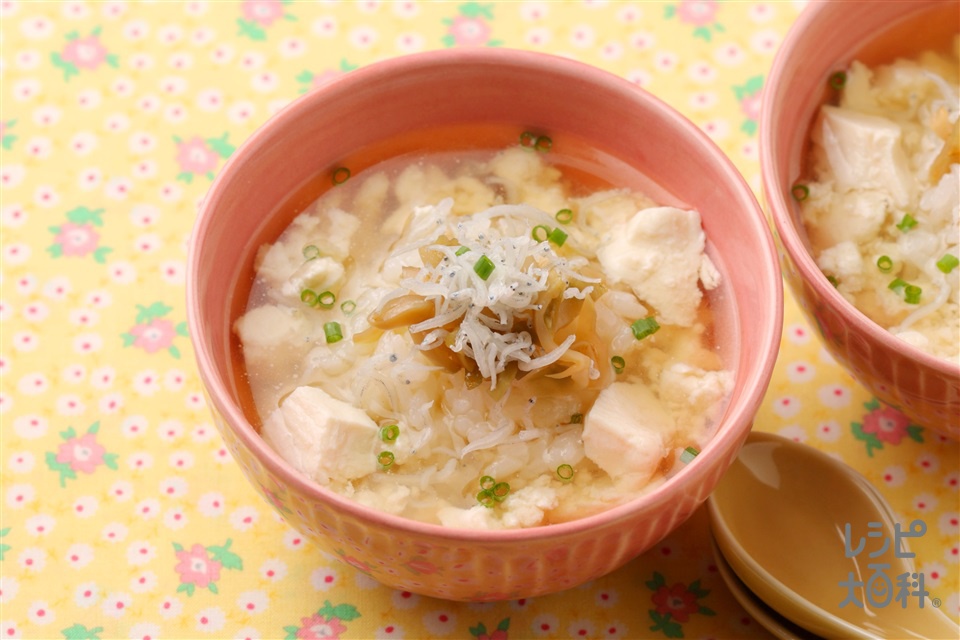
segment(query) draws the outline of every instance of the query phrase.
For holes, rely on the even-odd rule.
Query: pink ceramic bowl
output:
[[[744,442],[770,379],[782,329],[782,288],[772,236],[754,196],[730,162],[697,128],[663,103],[624,80],[594,68],[560,58],[518,51],[477,49],[427,53],[389,60],[353,71],[305,95],[268,122],[238,150],[211,187],[192,234],[188,278],[189,323],[200,372],[218,426],[229,448],[255,488],[295,527],[325,550],[389,586],[436,597],[478,601],[528,597],[565,589],[611,572],[647,549],[683,522],[707,497]],[[622,506],[569,523],[522,530],[487,532],[442,528],[377,512],[344,498],[300,475],[262,441],[256,430],[231,325],[245,305],[255,251],[262,243],[274,240],[293,215],[289,208],[277,206],[294,193],[305,194],[319,175],[329,182],[331,168],[353,151],[415,130],[460,123],[516,123],[547,132],[566,132],[642,169],[668,200],[685,202],[701,212],[711,253],[725,277],[720,291],[719,326],[728,367],[736,370],[735,389],[710,445],[666,484]]]
[[[853,307],[836,291],[815,264],[791,189],[801,175],[802,157],[816,110],[827,100],[828,77],[857,58],[870,65],[891,62],[898,56],[917,53],[957,32],[958,3],[909,0],[897,2],[811,2],[788,33],[777,54],[764,91],[761,118],[760,144],[765,198],[776,227],[784,276],[812,325],[817,327],[830,353],[879,399],[902,410],[911,420],[955,439],[960,438],[960,367],[927,354],[893,336]]]

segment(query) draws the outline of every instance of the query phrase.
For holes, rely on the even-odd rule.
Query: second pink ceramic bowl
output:
[[[203,382],[218,426],[229,448],[251,483],[290,523],[325,550],[388,586],[441,598],[481,601],[535,596],[571,587],[613,571],[659,541],[679,525],[705,500],[742,445],[770,380],[783,324],[781,282],[772,237],[754,196],[730,162],[702,132],[668,106],[624,80],[591,67],[560,58],[509,50],[463,50],[426,53],[386,61],[353,71],[304,96],[269,121],[236,152],[209,190],[192,236],[188,272],[188,307],[190,330]],[[331,492],[299,474],[262,441],[255,427],[231,326],[246,303],[254,253],[261,244],[275,239],[297,209],[280,205],[296,193],[305,203],[318,176],[328,181],[332,168],[355,151],[398,137],[415,141],[417,131],[467,124],[481,128],[490,123],[505,123],[573,136],[642,170],[666,200],[684,203],[701,211],[710,250],[724,277],[717,306],[722,351],[736,376],[735,388],[710,445],[668,482],[620,507],[572,522],[523,530],[489,532],[443,528],[377,512]]]
[[[893,62],[897,57],[915,54],[957,33],[959,4],[954,1],[903,0],[878,2],[819,2],[808,5],[781,45],[768,78],[762,103],[760,140],[764,192],[782,248],[782,270],[810,323],[818,329],[828,351],[880,400],[899,409],[913,421],[955,439],[960,438],[960,366],[925,353],[890,334],[851,305],[833,287],[815,264],[797,206],[789,193],[800,177],[811,124],[819,107],[827,100],[828,77],[858,59],[869,65]]]

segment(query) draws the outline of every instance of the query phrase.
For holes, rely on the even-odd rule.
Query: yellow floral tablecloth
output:
[[[571,638],[762,637],[767,634],[731,597],[714,566],[703,511],[653,549],[610,576],[553,596],[490,604],[452,603],[391,590],[307,545],[245,482],[212,424],[195,370],[184,310],[185,245],[200,201],[226,156],[272,113],[325,79],[386,57],[444,47],[503,46],[561,54],[610,70],[666,99],[709,134],[732,159],[759,195],[757,121],[760,96],[774,53],[803,4],[774,2],[420,2],[416,1],[300,2],[266,0],[235,2],[2,2],[2,104],[0,357],[2,434],[0,516],[0,638]],[[927,534],[912,542],[930,596],[958,615],[958,448],[878,403],[827,356],[788,292],[781,356],[755,428],[792,437],[829,452],[864,472],[890,500],[902,522],[924,519]]]

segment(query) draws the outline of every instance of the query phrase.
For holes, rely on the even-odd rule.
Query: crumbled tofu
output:
[[[508,528],[519,528],[536,526],[542,523],[545,511],[556,508],[558,501],[557,490],[543,481],[547,479],[541,476],[536,483],[526,486],[511,494],[507,498],[502,504],[504,508],[501,518],[504,526]]]
[[[344,268],[341,263],[328,256],[322,256],[304,262],[297,270],[293,272],[283,285],[282,290],[283,295],[300,300],[301,292],[305,289],[310,289],[318,294],[324,291],[334,289],[342,282],[344,275]]]
[[[863,270],[863,260],[858,247],[853,241],[843,241],[821,253],[817,261],[820,269],[839,278],[845,278],[862,275]]]
[[[328,254],[341,261],[345,260],[350,254],[352,238],[360,227],[361,223],[358,217],[339,208],[330,208],[322,218],[316,243],[324,254]]]
[[[264,305],[250,310],[238,319],[235,324],[235,329],[246,351],[266,351],[282,348],[286,345],[302,343],[307,324],[302,315],[289,307],[273,305]]]
[[[398,484],[389,484],[380,483],[374,488],[361,488],[355,491],[351,497],[359,503],[388,513],[399,514],[406,508],[413,494],[409,486]]]
[[[280,455],[298,470],[325,486],[333,479],[340,481],[360,478],[376,471],[375,441],[378,431],[377,425],[364,412],[348,403],[335,399],[319,388],[303,386],[293,391],[265,421],[262,428],[262,436]]]
[[[654,476],[661,461],[667,452],[663,438],[675,429],[673,420],[649,388],[622,382],[615,382],[600,393],[592,408],[585,417],[582,437],[586,456],[592,460],[613,478],[628,485],[643,486]]]
[[[493,509],[478,504],[470,508],[466,509],[449,506],[440,508],[437,513],[438,518],[442,526],[474,530],[494,530],[503,528],[502,524],[495,514]]]
[[[667,366],[661,374],[661,400],[672,413],[677,426],[692,436],[698,433],[707,422],[715,420],[722,406],[721,401],[732,392],[734,380],[733,372],[721,370],[706,370],[680,362]]]
[[[693,324],[702,295],[698,285],[706,242],[698,212],[669,207],[654,207],[641,210],[625,223],[614,226],[597,252],[597,256],[606,275],[615,283],[625,283],[632,288],[637,297],[653,306],[662,320],[669,324],[688,326]]]
[[[902,127],[887,118],[855,112],[851,110],[828,106],[823,106],[822,111],[821,140],[837,185],[841,191],[863,189],[873,189],[888,192],[898,205],[906,205],[915,189],[913,178],[910,173],[906,157],[901,146]]]

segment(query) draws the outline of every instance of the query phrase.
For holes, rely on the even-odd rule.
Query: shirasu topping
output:
[[[438,231],[429,242],[403,251],[419,250],[421,256],[429,256],[417,272],[401,279],[400,287],[383,301],[412,294],[433,304],[432,316],[408,326],[412,334],[424,334],[418,348],[427,351],[445,346],[455,353],[462,353],[474,361],[479,372],[494,387],[509,363],[516,362],[519,371],[530,371],[556,363],[578,338],[570,334],[556,347],[547,351],[541,346],[533,329],[533,317],[553,299],[585,298],[600,279],[586,276],[577,270],[587,265],[587,259],[575,254],[572,241],[564,251],[568,256],[561,256],[549,241],[536,241],[530,231],[535,225],[554,223],[553,217],[540,210],[527,205],[498,205],[479,213],[454,219],[456,223]],[[441,236],[442,231],[454,236]]]

